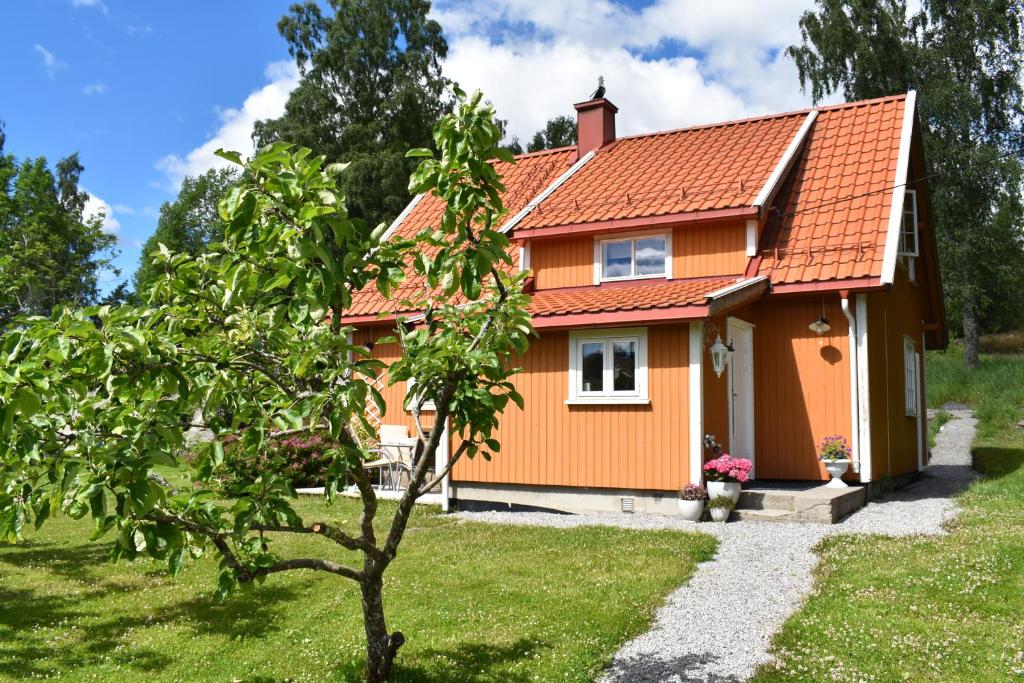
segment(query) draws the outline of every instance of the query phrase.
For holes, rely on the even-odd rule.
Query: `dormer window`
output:
[[[901,261],[907,270],[908,277],[911,281],[915,281],[915,261],[919,254],[918,211],[916,190],[906,190],[903,208],[903,218],[900,235],[898,253]]]
[[[671,277],[671,236],[666,233],[657,233],[595,240],[595,284],[608,281]]]

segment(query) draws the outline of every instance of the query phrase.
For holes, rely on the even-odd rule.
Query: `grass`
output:
[[[358,680],[364,660],[360,605],[355,583],[338,577],[299,571],[269,578],[264,585],[215,605],[211,599],[216,573],[212,557],[190,564],[173,580],[150,559],[111,565],[106,560],[107,542],[88,543],[89,524],[59,517],[18,546],[0,546],[0,678],[122,681],[241,680]],[[676,532],[641,532],[602,528],[562,530],[467,523],[419,509],[386,579],[385,605],[391,629],[401,629],[409,640],[400,653],[395,681],[465,681],[592,680],[624,640],[644,630],[667,593],[689,578],[698,563],[712,557],[716,543],[710,536]],[[337,502],[325,516],[321,501],[303,497],[299,510],[307,520],[326,518],[353,529],[359,511],[354,501]],[[323,539],[287,538],[279,551],[283,554],[334,552]]]
[[[956,348],[929,356],[929,405],[938,406],[951,401],[971,404],[980,418],[974,452],[975,466],[984,476],[957,499],[962,510],[949,535],[939,538],[831,537],[818,547],[822,560],[817,571],[815,592],[801,611],[788,621],[772,643],[777,662],[758,671],[755,681],[805,680],[810,681],[1024,681],[1024,519],[1024,432],[1015,425],[1024,411],[1024,357],[984,356],[979,370],[964,371]]]

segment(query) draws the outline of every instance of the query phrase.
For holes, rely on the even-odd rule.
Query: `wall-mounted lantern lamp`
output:
[[[734,351],[733,345],[724,343],[717,326],[712,323],[708,325],[706,340],[710,340],[712,333],[714,336],[714,341],[710,346],[709,351],[712,361],[712,367],[717,377],[721,377],[726,367],[730,353]]]

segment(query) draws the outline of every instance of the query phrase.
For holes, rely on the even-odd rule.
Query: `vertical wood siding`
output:
[[[757,478],[765,479],[823,480],[829,478],[817,459],[817,446],[825,436],[839,434],[851,440],[850,379],[848,323],[840,308],[838,295],[832,293],[824,296],[826,314],[833,328],[820,337],[809,330],[807,326],[822,314],[822,296],[791,296],[771,297],[757,304],[754,335],[755,355],[755,451]]]
[[[674,231],[673,240],[674,261],[673,266],[673,276],[679,278],[742,274],[747,266],[745,224],[723,224],[698,225],[679,227]]]
[[[523,360],[524,372],[514,380],[526,403],[522,412],[512,404],[503,416],[497,436],[502,450],[489,462],[479,459],[459,461],[454,470],[452,480],[511,484],[673,490],[688,482],[688,327],[684,325],[648,327],[649,405],[620,405],[566,406],[568,391],[568,332],[551,332],[534,341]]]
[[[869,294],[868,299],[868,314],[869,386],[871,406],[872,448],[872,478],[877,480],[885,476],[894,476],[917,471],[918,425],[916,417],[909,417],[905,415],[903,339],[905,334],[914,340],[918,353],[924,355],[921,347],[922,319],[919,287],[909,282],[902,268],[897,265],[895,282],[889,292]],[[920,410],[924,411],[923,378],[923,367],[919,367],[918,374],[922,382],[918,389],[921,405]]]
[[[411,435],[415,433],[414,422],[410,413],[403,408],[406,392],[406,382],[399,382],[390,386],[385,375],[380,391],[386,401],[386,410],[382,420],[383,424],[394,424],[407,426]],[[376,327],[356,330],[353,336],[353,343],[363,345],[373,342],[372,357],[388,364],[400,358],[401,350],[398,344],[377,344],[376,339],[394,335],[394,330],[388,327]],[[425,427],[433,424],[433,415],[424,413],[420,418]]]
[[[684,278],[742,274],[747,264],[745,252],[745,224],[724,223],[701,226],[684,226],[673,229],[673,278]],[[531,244],[531,265],[537,290],[592,285],[594,281],[594,235],[566,238],[533,240]]]

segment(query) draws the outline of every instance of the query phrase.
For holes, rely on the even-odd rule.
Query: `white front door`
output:
[[[727,322],[727,335],[735,350],[729,355],[728,374],[730,435],[729,450],[731,455],[755,461],[754,446],[754,389],[753,324],[734,318],[729,318]],[[752,479],[754,474],[753,469],[751,473]]]

